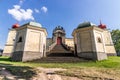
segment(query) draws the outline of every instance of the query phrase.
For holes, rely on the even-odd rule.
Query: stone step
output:
[[[74,58],[74,54],[72,53],[66,53],[62,52],[64,53],[51,53],[46,56],[51,57],[53,56],[54,57],[69,57],[73,56]]]
[[[66,48],[61,44],[60,45],[56,45],[53,49],[54,51],[54,49],[57,50],[63,50],[68,51],[67,48]]]
[[[60,45],[55,45],[55,47],[50,51],[51,55],[53,53],[73,53],[71,51],[66,48],[65,49],[65,45],[64,47],[61,43]]]
[[[50,63],[57,63],[55,62],[60,63],[69,62],[67,63],[71,62],[69,63],[73,62],[71,63],[76,62],[82,62],[89,61],[81,58],[75,57],[46,57],[36,60],[30,62],[36,62],[37,63],[41,62]]]
[[[52,53],[73,53],[71,51],[67,51],[59,50],[53,50],[49,52]]]

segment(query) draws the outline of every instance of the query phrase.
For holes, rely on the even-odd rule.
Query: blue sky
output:
[[[120,0],[0,0],[0,48],[4,48],[9,30],[7,29],[11,28],[11,26],[17,22],[19,22],[20,25],[22,25],[30,21],[34,21],[38,22],[42,24],[42,26],[46,28],[48,33],[48,37],[52,37],[52,31],[56,26],[61,25],[65,30],[67,34],[66,33],[66,37],[72,37],[71,34],[74,28],[75,28],[81,23],[85,21],[89,21],[97,25],[99,25],[101,19],[102,23],[106,24],[108,29],[112,30],[113,29],[120,29]]]

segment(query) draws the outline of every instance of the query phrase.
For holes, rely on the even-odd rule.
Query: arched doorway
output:
[[[59,37],[57,39],[57,45],[60,45],[62,43],[62,39],[63,38]]]

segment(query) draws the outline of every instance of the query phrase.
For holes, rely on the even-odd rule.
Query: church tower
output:
[[[53,30],[53,36],[52,34],[53,38],[53,43],[60,44],[65,44],[65,34],[66,36],[65,31],[63,28],[64,27],[58,26]]]
[[[91,24],[93,23],[87,22],[86,22],[79,24],[79,26],[73,31],[72,35],[74,36],[75,50],[76,54],[80,57],[86,58],[94,60],[103,60],[108,58],[106,57],[110,55],[111,56],[117,55],[116,54],[116,53],[111,37],[110,32],[106,29],[106,25],[102,24],[101,24],[98,26]]]
[[[15,61],[28,61],[36,59],[40,59],[42,57],[46,57],[46,41],[47,33],[45,28],[42,28],[41,24],[34,22],[30,22],[26,24],[25,24],[15,30],[17,31],[15,42],[14,49],[12,54],[11,59]]]
[[[104,36],[103,34],[104,30],[99,28],[91,23],[89,22],[85,22],[80,24],[79,25],[75,30],[74,30],[72,34],[74,37],[75,49],[75,53],[76,51],[77,56],[84,58],[95,60],[100,60],[107,59],[107,53],[106,55],[105,50]]]

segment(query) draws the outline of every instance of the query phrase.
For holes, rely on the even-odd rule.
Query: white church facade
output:
[[[87,59],[98,60],[102,60],[107,59],[107,56],[112,56],[116,55],[116,52],[112,41],[110,32],[107,30],[105,26],[101,24],[102,25],[97,26],[93,25],[89,22],[85,22],[80,24],[77,28],[74,29],[72,34],[73,38],[66,38],[66,34],[64,29],[60,26],[58,26],[53,30],[53,34],[52,38],[47,38],[47,32],[45,28],[43,28],[41,24],[34,22],[30,22],[21,26],[20,26],[17,24],[13,25],[12,29],[9,31],[8,36],[7,42],[6,42],[3,54],[3,56],[9,56],[14,61],[21,61],[26,62],[24,61],[29,61],[42,58],[43,57],[54,56],[74,56]]]

